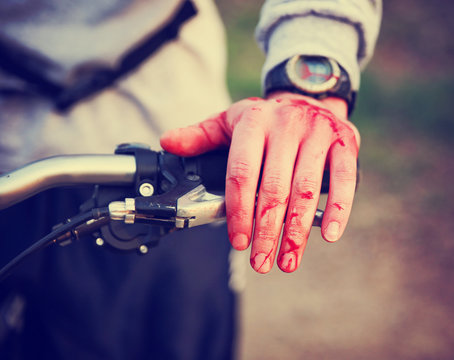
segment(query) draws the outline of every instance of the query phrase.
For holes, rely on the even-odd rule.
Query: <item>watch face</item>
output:
[[[338,82],[340,75],[340,69],[337,63],[330,59],[323,57],[304,56],[296,55],[287,62],[286,69],[287,74],[291,82],[299,89],[309,93],[324,93],[334,87]]]

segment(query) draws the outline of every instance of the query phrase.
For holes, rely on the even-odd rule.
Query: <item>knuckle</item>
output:
[[[288,224],[290,227],[293,226],[299,227],[303,224],[303,220],[311,211],[315,205],[315,201],[311,193],[310,197],[304,194],[304,195],[294,200],[293,205],[294,209],[292,214],[299,214],[299,218],[294,217],[289,219]]]
[[[250,183],[251,180],[254,174],[254,172],[251,166],[248,162],[244,161],[235,161],[229,168],[226,179],[226,182],[239,186],[242,186],[246,184]]]
[[[354,132],[350,127],[345,124],[341,124],[340,126],[339,135],[340,136],[351,141],[354,140],[355,140],[356,137]]]
[[[308,235],[307,229],[306,229],[301,226],[289,226],[286,233],[286,242],[291,244],[292,247],[291,250],[298,250],[304,243],[304,241]]]
[[[232,124],[234,129],[239,123],[247,125],[242,127],[242,131],[246,131],[251,133],[251,134],[261,130],[264,126],[263,115],[263,106],[259,104],[255,106],[249,106],[241,108],[234,112],[232,117],[233,121]]]
[[[320,111],[320,109],[314,113],[314,117],[318,122],[326,124],[331,124],[334,120],[334,115],[331,114],[333,113],[326,111]]]
[[[263,126],[263,122],[261,114],[263,110],[263,106],[257,105],[258,106],[253,106],[248,108],[244,110],[241,117],[241,121],[243,121],[247,122],[249,127],[256,128],[260,128]]]
[[[306,176],[299,180],[295,181],[293,188],[294,193],[298,198],[313,199],[314,195],[317,191],[319,187],[319,183],[315,180],[315,176],[311,175],[313,176]]]
[[[335,121],[333,121],[332,117],[328,116],[325,114],[320,113],[316,113],[309,117],[312,119],[313,129],[313,131],[316,131],[328,134],[332,133],[337,131],[337,129]]]
[[[298,216],[290,216],[286,223],[285,228],[285,238],[287,242],[292,242],[296,247],[300,246],[307,231],[303,226],[302,217]],[[295,214],[296,209],[293,209]]]
[[[264,176],[262,180],[260,189],[261,195],[267,199],[272,202],[279,203],[286,203],[288,198],[289,188],[283,182],[281,178],[277,175],[267,174],[269,175]]]
[[[348,134],[345,136],[347,140],[347,144],[349,144],[356,149],[356,154],[357,154],[359,146],[359,142],[357,141],[357,137],[354,131],[353,130],[349,130]]]
[[[236,207],[234,208],[229,208],[227,218],[231,221],[236,222],[234,221],[244,222],[245,220],[250,218],[250,213],[243,207]]]
[[[352,165],[341,165],[334,170],[333,176],[333,180],[339,182],[351,182],[356,181],[356,166]]]
[[[302,107],[297,106],[290,104],[284,104],[279,108],[279,112],[280,118],[284,121],[290,121],[299,120],[303,115],[305,111]]]
[[[281,132],[286,131],[289,133],[297,133],[303,129],[305,121],[307,114],[306,109],[292,105],[285,105],[278,109],[277,114],[277,124]]]
[[[259,228],[256,232],[255,237],[256,241],[259,240],[262,251],[270,251],[275,248],[274,247],[277,240],[276,234],[275,234],[267,229],[263,228]]]

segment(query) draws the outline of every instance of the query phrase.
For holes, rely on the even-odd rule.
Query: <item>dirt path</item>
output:
[[[453,281],[454,267],[454,212],[452,182],[454,171],[447,147],[423,144],[415,140],[387,144],[382,151],[372,140],[363,152],[364,174],[349,228],[340,242],[333,244],[324,243],[317,228],[311,236],[301,269],[292,275],[285,274],[276,269],[266,276],[256,274],[248,269],[248,286],[242,298],[243,315],[241,358],[245,360],[292,359],[452,359],[454,355],[454,295]],[[381,159],[376,154],[385,154]],[[390,176],[389,172],[400,175]]]

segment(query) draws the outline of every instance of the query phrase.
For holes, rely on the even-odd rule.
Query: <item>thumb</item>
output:
[[[179,128],[167,131],[160,137],[160,143],[163,149],[174,154],[181,156],[195,156],[220,147],[225,147],[230,144],[231,136],[231,131],[225,120],[227,114],[223,112],[211,118],[200,123],[184,128]]]

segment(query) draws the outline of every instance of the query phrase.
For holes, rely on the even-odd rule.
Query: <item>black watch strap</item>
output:
[[[328,88],[319,91],[315,88],[323,88],[317,83],[314,90],[309,86],[305,87],[297,83],[297,81],[291,79],[292,75],[289,74],[289,62],[291,67],[295,61],[302,58],[308,59],[313,63],[319,61],[324,64],[328,61],[331,63],[334,61],[323,57],[307,56],[296,56],[290,59],[285,60],[269,71],[265,79],[264,88],[265,96],[277,91],[286,91],[306,95],[318,99],[323,99],[330,96],[342,98],[348,103],[348,114],[350,115],[354,108],[356,97],[356,92],[351,90],[351,85],[349,77],[345,69],[336,63],[335,64],[337,72],[332,75],[332,79],[327,84]]]

